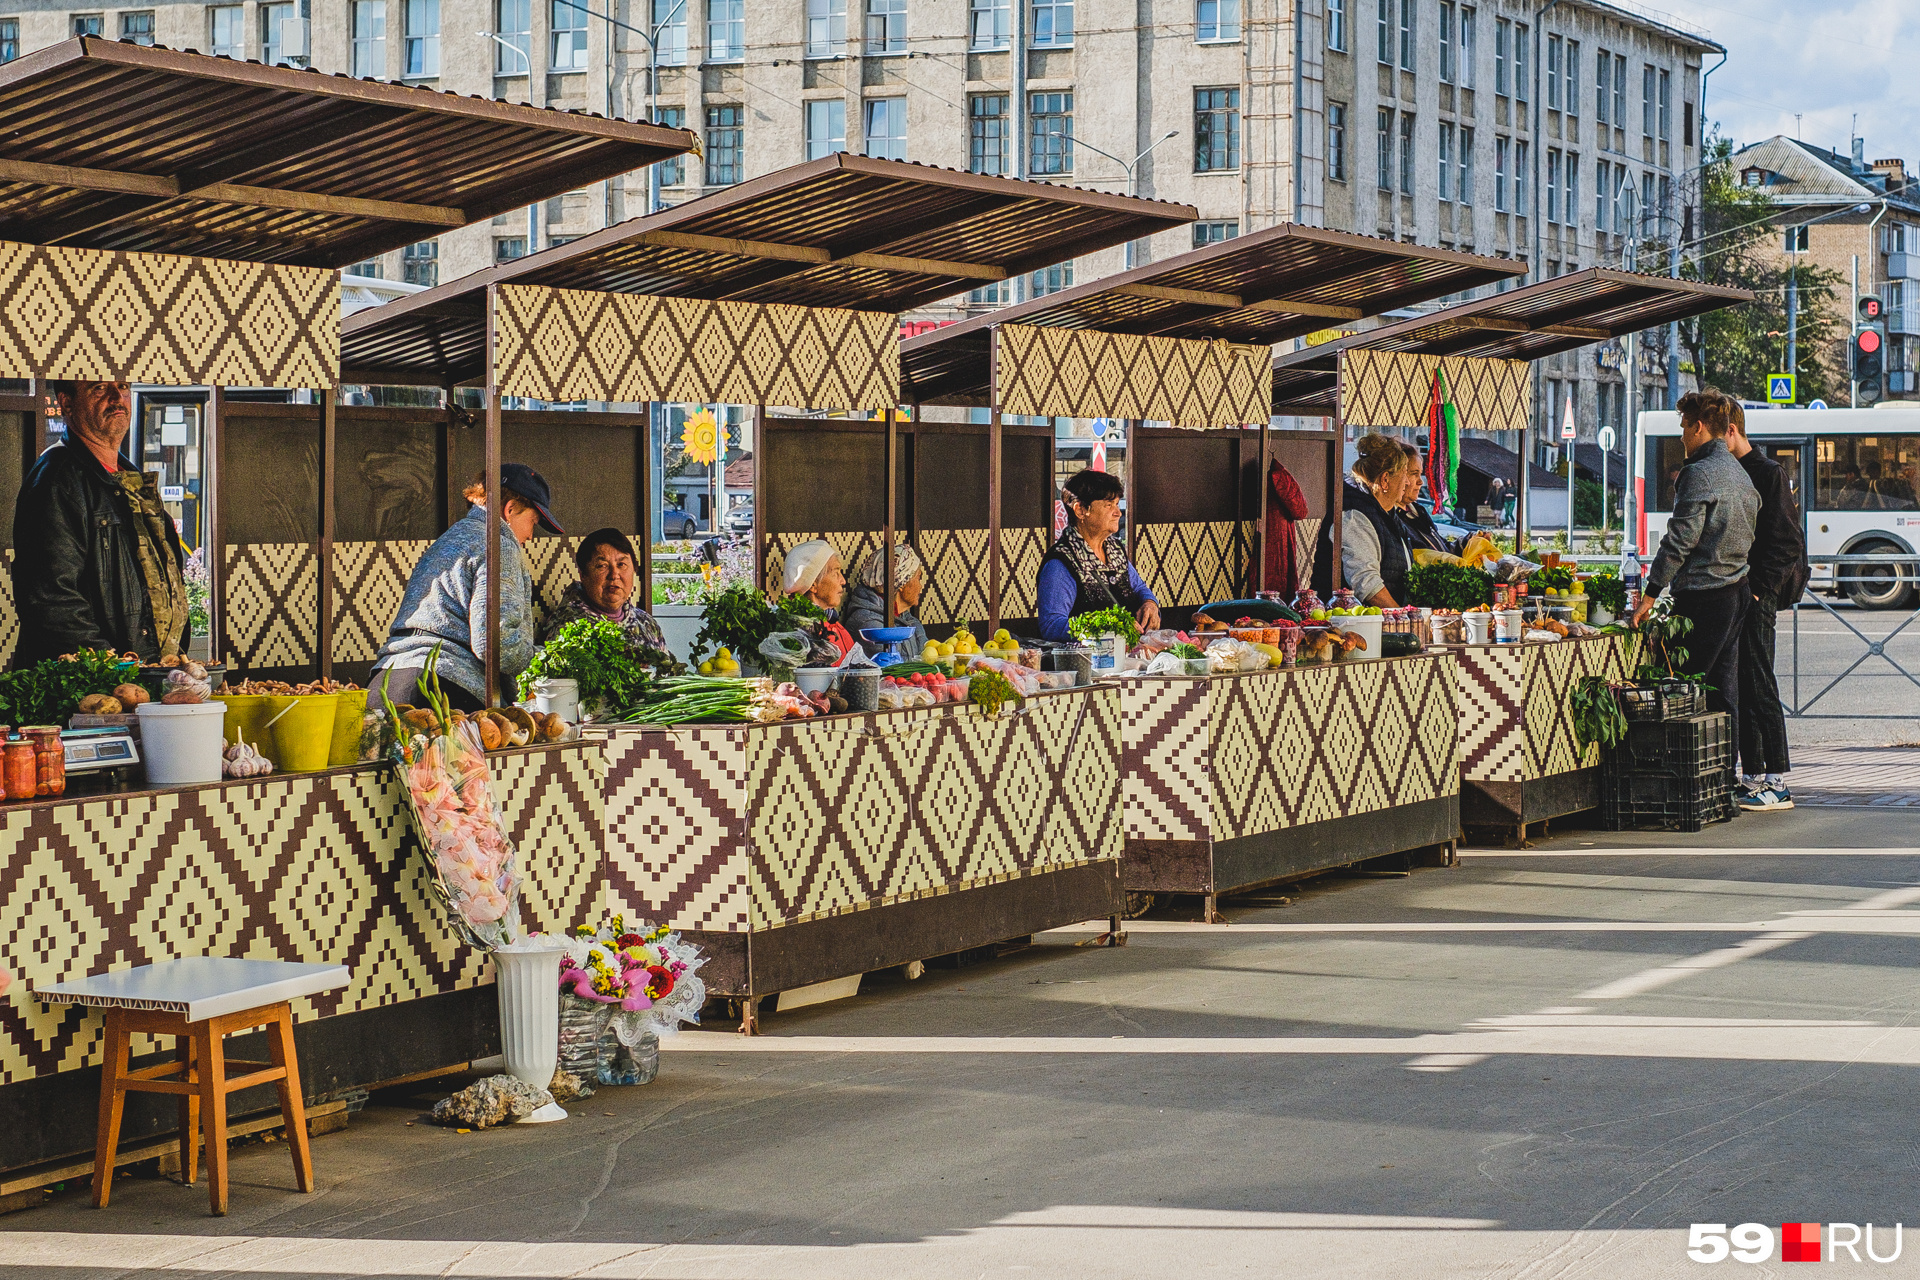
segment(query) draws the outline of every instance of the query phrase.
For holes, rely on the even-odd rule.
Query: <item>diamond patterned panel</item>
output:
[[[0,549],[0,597],[0,669],[10,665],[13,654],[18,645],[20,634],[20,620],[15,602],[12,569],[14,554],[13,548]]]
[[[894,410],[899,404],[898,321],[889,313],[590,292],[508,284],[497,289],[495,379],[503,393],[553,400],[653,401],[787,406],[797,408]]]
[[[1341,415],[1347,425],[1367,427],[1416,427],[1426,425],[1435,369],[1443,370],[1463,429],[1501,431],[1526,429],[1532,415],[1532,383],[1529,362],[1470,357],[1419,355],[1355,348],[1340,353],[1342,381]]]
[[[1122,727],[1126,839],[1191,840],[1210,837],[1209,734],[1209,680],[1144,677],[1122,685]]]
[[[0,377],[116,380],[151,384],[331,388],[339,382],[340,275],[334,270],[193,257],[31,245],[0,241]]]
[[[355,1011],[477,985],[486,971],[483,956],[453,940],[425,886],[424,868],[392,769],[383,765],[317,775],[286,775],[173,792],[0,810],[0,960],[27,986],[179,957],[205,954],[345,963],[353,970],[349,988],[295,1003],[302,1019]],[[522,917],[530,928],[553,930],[597,914],[600,894],[600,747],[579,743],[494,756],[493,792],[529,875]],[[97,1063],[101,1018],[71,1006],[43,1006],[21,990],[0,1004],[0,1085]]]
[[[999,407],[1005,412],[1030,415],[1100,417],[1161,421],[1192,428],[1224,428],[1268,421],[1272,402],[1272,354],[1269,348],[1233,345],[1224,341],[1143,337],[1095,331],[1007,324],[995,329]]]
[[[606,743],[605,825],[607,844],[607,909],[641,915],[680,930],[746,931],[750,928],[744,804],[745,756],[741,728],[596,730]]]
[[[223,589],[224,652],[233,668],[312,666],[317,664],[318,624],[317,604],[318,548],[312,543],[226,545],[224,549]]]
[[[1244,594],[1240,571],[1249,563],[1248,549],[1254,525],[1228,521],[1190,524],[1142,524],[1135,533],[1134,565],[1163,607],[1195,607],[1213,601],[1236,598]]]
[[[335,662],[372,662],[396,617],[414,567],[431,544],[428,539],[383,542],[336,543],[334,548],[332,601],[334,610],[333,656]]]
[[[1582,753],[1574,736],[1569,698],[1574,685],[1589,674],[1622,681],[1632,674],[1637,637],[1619,635],[1544,644],[1456,647],[1461,672],[1460,737],[1463,776],[1475,781],[1518,782],[1568,772],[1599,763],[1597,745]]]

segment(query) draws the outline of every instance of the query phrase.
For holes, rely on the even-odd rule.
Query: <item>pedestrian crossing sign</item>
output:
[[[1796,400],[1796,375],[1789,373],[1777,373],[1769,375],[1768,383],[1768,401],[1772,404],[1793,404]]]

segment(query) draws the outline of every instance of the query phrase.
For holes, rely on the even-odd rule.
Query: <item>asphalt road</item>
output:
[[[1808,604],[1799,610],[1798,691],[1795,687],[1794,611],[1783,611],[1778,618],[1776,672],[1785,702],[1808,713],[1788,720],[1791,745],[1883,745],[1920,743],[1920,673],[1920,616],[1910,612],[1869,612],[1831,601],[1832,611]],[[1883,644],[1884,654],[1870,656],[1867,646],[1874,641]]]
[[[0,1221],[0,1280],[208,1280],[212,1277],[580,1276],[849,1278],[1124,1277],[1608,1278],[1699,1275],[1686,1253],[1690,1223],[1767,1224],[1773,1263],[1728,1273],[1777,1275],[1779,1223],[1874,1223],[1881,1255],[1893,1248],[1889,1226],[1920,1215],[1914,1177],[1920,1047],[1920,855],[1910,814],[1808,809],[1740,819],[1693,837],[1560,831],[1536,850],[1469,852],[1461,867],[1396,878],[1320,880],[1289,907],[1229,907],[1230,926],[1199,927],[1171,913],[1135,924],[1128,948],[1076,946],[1088,933],[1058,932],[1018,955],[921,978],[874,977],[859,997],[773,1017],[757,1040],[719,1032],[680,1037],[653,1086],[603,1090],[561,1124],[462,1135],[416,1122],[433,1095],[423,1085],[382,1094],[345,1132],[316,1141],[319,1194],[294,1196],[283,1145],[246,1147],[235,1156],[232,1217],[207,1219],[203,1191],[140,1177],[120,1182],[110,1211],[92,1211],[81,1189]],[[1920,1275],[1920,1242],[1903,1240],[1903,1259],[1862,1274]]]

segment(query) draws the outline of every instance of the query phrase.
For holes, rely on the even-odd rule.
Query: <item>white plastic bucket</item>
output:
[[[1349,659],[1372,660],[1381,657],[1383,628],[1383,616],[1376,614],[1332,618],[1328,621],[1343,630],[1357,633],[1365,640],[1366,648],[1348,652],[1345,656]]]
[[[571,678],[541,677],[533,685],[532,709],[541,713],[556,715],[571,725],[579,720],[579,698],[577,681]]]
[[[147,779],[153,785],[178,785],[215,783],[221,780],[222,737],[227,705],[216,699],[201,703],[180,704],[144,703],[136,707]]]
[[[1472,644],[1484,644],[1490,641],[1490,625],[1492,621],[1492,614],[1487,612],[1471,612],[1461,615],[1466,631],[1466,642]]]
[[[1524,628],[1522,611],[1517,609],[1495,611],[1495,640],[1499,643],[1514,643],[1521,640]]]

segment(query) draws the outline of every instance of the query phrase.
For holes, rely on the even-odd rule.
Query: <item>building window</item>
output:
[[[1239,92],[1237,88],[1196,89],[1194,125],[1196,172],[1215,172],[1235,170],[1239,167],[1240,135]]]
[[[1509,96],[1511,83],[1511,58],[1512,24],[1508,19],[1497,19],[1494,56],[1495,72],[1495,93],[1500,96]]]
[[[735,62],[744,60],[744,0],[709,0],[707,32],[707,62]],[[728,108],[737,114],[739,108]]]
[[[495,0],[495,35],[499,38],[492,42],[495,75],[531,75],[531,14],[532,0]],[[359,10],[379,6],[382,0],[355,0],[356,22]]]
[[[970,48],[977,50],[994,50],[1007,48],[1010,41],[1010,0],[970,0]]]
[[[1074,25],[1074,0],[1032,0],[1031,42],[1034,47],[1064,47],[1073,45]]]
[[[1626,91],[1627,59],[1625,55],[1616,55],[1614,59],[1613,120],[1615,129],[1624,129],[1626,121]]]
[[[1327,105],[1327,175],[1330,180],[1343,182],[1347,180],[1346,104],[1330,101]]]
[[[1528,141],[1520,140],[1515,142],[1513,149],[1514,165],[1513,170],[1514,210],[1520,216],[1528,216],[1527,191],[1530,158]]]
[[[1030,294],[1035,298],[1062,291],[1073,286],[1073,264],[1071,260],[1032,272]]]
[[[1193,247],[1197,249],[1236,238],[1240,232],[1237,220],[1217,220],[1193,223]]]
[[[1609,103],[1609,85],[1611,73],[1611,55],[1604,49],[1596,53],[1596,83],[1595,116],[1597,123],[1603,127],[1610,123]]]
[[[1327,46],[1331,51],[1348,52],[1347,9],[1348,0],[1327,0],[1326,20],[1327,30]]]
[[[1568,227],[1578,227],[1580,207],[1580,158],[1577,154],[1569,152],[1566,158],[1564,173],[1565,179],[1564,221]]]
[[[729,185],[739,182],[742,176],[743,127],[744,111],[742,106],[734,104],[707,107],[704,144],[705,164],[705,180],[708,185]]]
[[[1580,106],[1580,93],[1578,81],[1580,65],[1580,44],[1577,40],[1568,39],[1565,46],[1566,50],[1564,66],[1564,110],[1568,115],[1577,117]]]
[[[1400,117],[1399,142],[1400,147],[1399,166],[1400,191],[1404,195],[1412,195],[1414,184],[1415,130],[1415,116],[1411,113],[1402,113]]]
[[[1030,123],[1029,154],[1030,173],[1034,176],[1069,174],[1073,173],[1072,120],[1073,95],[1069,92],[1057,93],[1035,93],[1029,95],[1028,114]]]
[[[1561,84],[1562,52],[1562,40],[1560,36],[1551,34],[1547,36],[1546,59],[1544,71],[1546,96],[1545,104],[1548,109],[1559,110],[1562,105]]]
[[[1656,70],[1651,64],[1643,64],[1643,105],[1642,116],[1643,136],[1648,139],[1655,137],[1657,105]]]
[[[865,52],[870,55],[894,54],[906,51],[906,0],[868,0],[865,39]]]
[[[1196,0],[1196,39],[1201,42],[1232,42],[1240,39],[1240,0]]]
[[[0,19],[0,63],[10,62],[19,56],[19,42],[18,19],[14,18]]]
[[[494,237],[494,260],[497,265],[527,256],[528,242],[524,235],[514,237]]]
[[[846,37],[846,0],[806,0],[806,33],[804,57],[811,59],[835,58],[843,55]]]
[[[1658,203],[1654,206],[1663,215],[1667,215],[1670,222],[1670,211],[1672,195],[1671,185],[1672,181],[1670,175],[1662,174],[1658,180]]]
[[[968,295],[968,305],[983,307],[1004,306],[1011,301],[1011,281],[1001,280],[982,285],[970,291]]]
[[[1516,102],[1526,102],[1530,100],[1529,57],[1529,38],[1530,30],[1527,25],[1516,23],[1514,27],[1513,62],[1514,84],[1513,97]]]
[[[71,20],[71,35],[76,36],[99,36],[103,34],[104,21],[102,15],[74,15]]]
[[[154,43],[154,15],[152,11],[126,12],[120,15],[120,39],[144,46],[151,47]]]
[[[1562,155],[1558,149],[1549,149],[1546,159],[1545,192],[1545,216],[1549,224],[1560,222],[1559,209],[1560,176]]]
[[[834,153],[846,151],[845,104],[843,98],[809,100],[805,104],[805,153],[807,161],[817,160]]]
[[[969,170],[975,173],[1005,176],[1010,172],[1010,136],[1008,118],[1009,98],[1004,94],[980,94],[971,96],[969,115]]]
[[[438,242],[430,240],[405,246],[402,250],[402,280],[406,283],[431,287],[438,284]]]
[[[383,262],[381,258],[374,257],[352,265],[345,269],[343,274],[375,279],[383,278]]]
[[[1377,112],[1377,152],[1378,164],[1377,187],[1383,191],[1391,191],[1393,187],[1393,132],[1394,112],[1387,108],[1379,108]]]
[[[424,78],[437,77],[440,70],[440,0],[406,0],[405,57],[405,76],[409,78]]]
[[[1510,167],[1510,140],[1506,137],[1496,137],[1495,147],[1494,206],[1497,212],[1507,212],[1509,208],[1508,199],[1508,179]]]
[[[240,5],[221,5],[208,8],[209,30],[209,50],[215,56],[244,58],[246,53],[245,44],[244,7]],[[356,68],[355,75],[381,75],[384,71],[384,63],[378,69],[362,73]],[[383,12],[385,0],[378,0]]]
[[[1655,209],[1655,176],[1651,171],[1643,172],[1641,183],[1641,197],[1638,212],[1641,233],[1645,233],[1649,213]]]
[[[1439,200],[1451,202],[1453,191],[1453,159],[1454,125],[1442,121],[1438,126],[1437,164]]]
[[[657,163],[659,185],[663,187],[678,187],[685,183],[685,156],[675,156]],[[681,106],[655,107],[654,121],[663,126],[676,129],[685,127],[685,109]]]
[[[1458,84],[1464,89],[1473,89],[1476,85],[1475,61],[1477,49],[1476,38],[1476,9],[1463,6],[1459,11],[1458,40]]]
[[[1384,65],[1393,65],[1393,56],[1392,17],[1395,0],[1377,0],[1377,61]]]
[[[308,62],[307,0],[297,3],[278,3],[260,6],[263,59],[269,65],[281,63],[303,66]]]
[[[1410,72],[1415,70],[1415,0],[1400,0],[1399,23],[1399,65],[1402,70]]]
[[[687,42],[687,0],[652,0],[652,21],[656,36],[656,55],[658,63],[663,66],[685,65]]]
[[[1459,145],[1457,171],[1457,199],[1464,206],[1471,206],[1474,196],[1475,158],[1475,131],[1471,127],[1461,126],[1459,130]]]
[[[1669,70],[1662,69],[1658,73],[1657,136],[1661,142],[1671,142],[1671,79]]]
[[[1610,175],[1610,164],[1603,160],[1597,160],[1596,165],[1596,183],[1595,228],[1596,232],[1608,231],[1609,217],[1608,183]]]
[[[889,97],[869,100],[865,105],[866,154],[871,157],[898,160],[907,159],[907,100],[903,97]]]
[[[552,0],[550,11],[550,69],[559,72],[582,71],[588,68],[587,33],[588,13],[573,0]]]
[[[1438,64],[1439,78],[1442,83],[1451,84],[1455,83],[1455,65],[1454,34],[1455,5],[1443,1],[1439,6],[1438,29]]]

